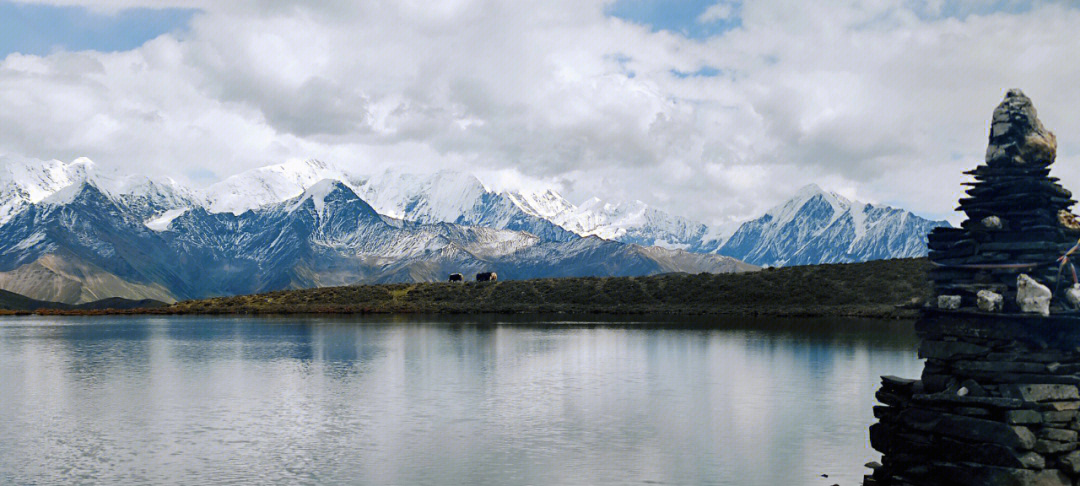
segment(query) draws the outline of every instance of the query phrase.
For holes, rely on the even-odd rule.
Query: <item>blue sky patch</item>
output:
[[[618,0],[608,9],[607,14],[628,21],[648,26],[654,31],[664,30],[680,34],[692,39],[702,39],[717,35],[740,26],[739,13],[741,2],[713,0]],[[721,17],[706,14],[713,7],[719,5],[711,13],[723,12],[728,14]]]
[[[1033,2],[1029,0],[990,0],[982,2],[965,2],[947,1],[940,5],[940,9],[929,9],[925,1],[910,1],[912,8],[921,20],[934,20],[944,18],[964,19],[971,15],[986,15],[996,13],[1019,14],[1027,12],[1034,8]],[[1065,1],[1064,3],[1067,7],[1071,2]]]
[[[104,13],[77,6],[51,6],[0,1],[0,58],[16,52],[26,54],[45,55],[58,49],[71,51],[92,50],[108,52],[128,50],[138,47],[147,41],[165,33],[185,30],[197,9],[158,9],[136,8],[121,10],[115,13]]]
[[[717,68],[710,66],[704,66],[697,70],[692,72],[685,72],[673,69],[671,72],[674,76],[681,78],[698,77],[716,77],[723,73],[723,71]]]

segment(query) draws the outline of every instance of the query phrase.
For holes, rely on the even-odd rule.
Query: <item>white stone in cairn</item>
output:
[[[1020,274],[1017,279],[1017,302],[1022,312],[1029,313],[1037,313],[1044,316],[1049,316],[1049,304],[1052,297],[1052,293],[1048,287],[1039,283],[1028,275],[1024,274]]]
[[[956,310],[960,308],[961,302],[961,297],[957,295],[940,295],[937,300],[937,304],[940,309],[952,310]]]
[[[1066,290],[1065,293],[1066,301],[1074,308],[1080,308],[1080,283],[1076,283]]]
[[[980,290],[977,294],[977,305],[980,310],[984,312],[1000,312],[1002,309],[1004,300],[1002,295],[989,290]]]

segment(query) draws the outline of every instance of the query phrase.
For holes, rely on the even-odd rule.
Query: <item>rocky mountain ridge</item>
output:
[[[824,191],[816,185],[808,185],[801,189],[792,199],[770,210],[760,218],[744,223],[716,252],[761,266],[777,266],[855,262],[893,258],[923,257],[927,254],[927,235],[933,228],[950,225],[945,221],[934,221],[919,217],[905,210],[853,201],[834,193]]]
[[[80,303],[107,297],[150,298],[161,301],[357,283],[436,281],[453,272],[497,271],[503,279],[591,275],[622,276],[677,272],[728,272],[754,269],[729,257],[697,255],[575,236],[560,241],[543,239],[531,233],[446,223],[422,223],[383,216],[342,182],[323,179],[291,199],[240,212],[213,212],[200,205],[176,210],[175,200],[110,194],[90,178],[30,204],[0,225],[0,287],[40,300]],[[158,199],[166,202],[161,207],[151,207]]]

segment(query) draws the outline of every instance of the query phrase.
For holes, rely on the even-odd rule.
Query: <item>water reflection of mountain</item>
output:
[[[174,318],[12,319],[0,323],[0,380],[5,386],[0,413],[0,475],[17,483],[62,483],[69,466],[106,483],[135,478],[154,484],[182,476],[200,484],[255,476],[265,483],[431,484],[450,476],[475,484],[501,484],[508,476],[523,484],[624,484],[646,480],[675,484],[814,484],[824,472],[839,484],[855,483],[874,454],[865,439],[879,374],[915,375],[919,368],[910,323],[885,321],[608,317],[555,316],[383,316],[371,318]]]

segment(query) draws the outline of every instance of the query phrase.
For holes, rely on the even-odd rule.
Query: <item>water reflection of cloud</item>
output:
[[[865,439],[878,374],[917,374],[911,331],[882,323],[682,320],[665,328],[663,322],[614,319],[604,327],[530,326],[516,318],[467,317],[444,320],[378,318],[359,321],[328,319],[225,319],[103,320],[79,330],[0,326],[0,377],[22,395],[0,398],[0,418],[16,416],[14,423],[48,423],[41,433],[0,424],[0,478],[56,478],[62,463],[103,479],[140,478],[152,483],[180,475],[210,482],[256,476],[270,483],[310,482],[502,484],[620,484],[647,481],[687,484],[815,484],[825,472],[833,482],[855,483],[871,453]],[[95,353],[112,349],[120,353],[103,358]],[[83,441],[90,453],[71,444]]]

